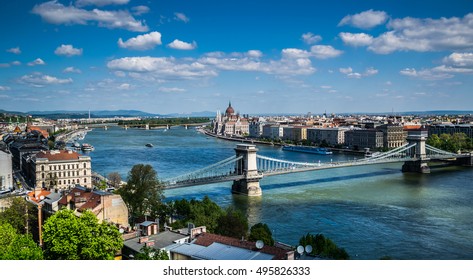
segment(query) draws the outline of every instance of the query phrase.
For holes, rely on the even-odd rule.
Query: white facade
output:
[[[1,151],[0,152],[0,190],[4,190],[13,189],[12,166],[12,158],[11,154]]]
[[[307,129],[307,139],[313,142],[319,143],[325,140],[329,145],[338,145],[336,144],[343,145],[345,142],[345,133],[348,129],[349,128],[341,127],[338,127],[334,128],[311,128]]]

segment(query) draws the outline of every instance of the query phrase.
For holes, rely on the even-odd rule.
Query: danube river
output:
[[[223,207],[233,206],[246,212],[250,226],[259,222],[268,223],[276,240],[296,246],[299,238],[306,233],[322,233],[348,252],[352,259],[378,259],[386,255],[396,259],[418,260],[473,259],[473,168],[453,167],[432,170],[431,174],[405,174],[400,171],[402,163],[325,170],[268,177],[260,181],[263,192],[263,197],[251,198],[231,194],[231,182],[169,190],[165,192],[166,199],[201,199],[206,195]],[[119,172],[124,180],[132,166],[139,163],[152,165],[162,180],[202,168],[233,155],[236,142],[230,142],[206,136],[193,129],[174,127],[168,130],[144,130],[109,127],[109,129],[96,128],[82,141],[93,145],[96,151],[90,152],[93,170],[103,175],[113,172]],[[302,162],[335,161],[353,159],[353,156],[338,154],[327,156],[282,151],[280,147],[258,146],[258,153],[266,156]],[[153,148],[146,147],[145,143],[153,143]]]

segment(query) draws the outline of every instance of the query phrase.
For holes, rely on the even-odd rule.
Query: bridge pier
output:
[[[417,130],[409,131],[407,139],[410,144],[416,144],[415,149],[415,158],[419,160],[405,162],[402,168],[402,172],[426,173],[430,173],[430,168],[427,164],[429,160],[426,154],[426,147],[425,143],[428,137],[428,131],[420,129],[422,130]]]
[[[248,196],[261,196],[262,192],[259,182],[263,176],[258,173],[256,155],[257,149],[255,145],[242,144],[238,144],[235,149],[237,158],[238,157],[242,156],[242,163],[236,167],[236,173],[239,175],[244,175],[244,178],[239,180],[235,180],[232,185],[232,193],[236,194],[240,194]]]

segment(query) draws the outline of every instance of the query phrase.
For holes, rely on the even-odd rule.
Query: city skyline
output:
[[[374,1],[315,4],[311,1],[276,1],[269,6],[267,1],[244,1],[220,3],[216,1],[184,2],[121,0],[77,0],[73,1],[28,1],[2,3],[2,24],[0,48],[0,109],[15,111],[92,110],[109,110],[130,109],[161,114],[224,110],[229,100],[241,112],[277,113],[282,112],[390,112],[442,110],[470,110],[473,67],[473,3],[469,1],[430,1],[427,7],[423,1],[397,1],[393,4]]]

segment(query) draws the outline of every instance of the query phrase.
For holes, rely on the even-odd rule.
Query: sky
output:
[[[132,0],[77,0],[37,1],[24,0],[20,1],[0,1],[0,109],[13,111],[92,110],[137,110],[161,114],[225,110],[229,101],[240,114],[289,113],[307,113],[394,112],[440,110],[473,110],[473,1],[365,0],[314,1],[310,0],[275,1],[259,0],[165,0],[150,1]]]

